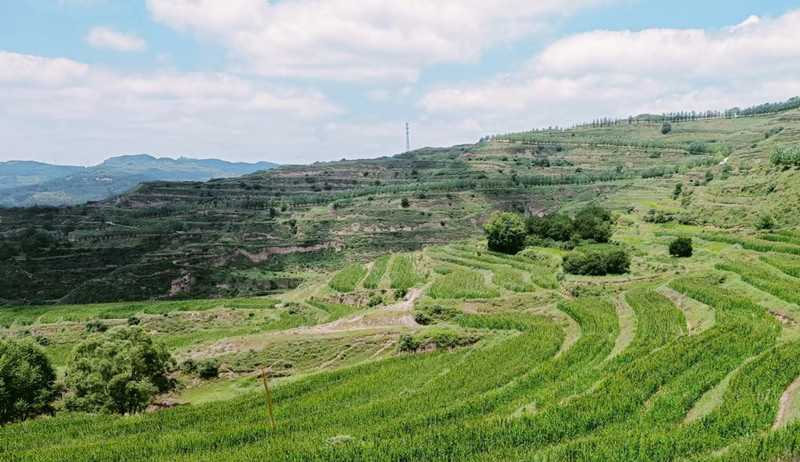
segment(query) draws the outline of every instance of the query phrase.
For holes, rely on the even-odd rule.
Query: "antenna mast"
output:
[[[406,152],[408,152],[411,150],[410,147],[410,133],[409,124],[407,121],[405,126],[406,130]]]

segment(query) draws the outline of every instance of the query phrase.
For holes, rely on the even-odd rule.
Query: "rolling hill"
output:
[[[88,201],[95,201],[114,196],[134,187],[140,183],[159,180],[184,181],[203,181],[215,178],[238,176],[276,167],[274,163],[262,162],[253,164],[228,162],[215,159],[157,158],[142,154],[112,157],[100,164],[90,167],[80,167],[53,165],[35,162],[17,161],[0,162],[0,190],[3,194],[0,200],[0,206],[9,207],[43,205],[50,206],[83,204]]]
[[[681,114],[600,121],[574,128],[496,135],[468,145],[423,149],[386,158],[286,166],[229,179],[148,182],[110,199],[80,206],[0,209],[0,336],[35,340],[63,375],[75,347],[91,332],[135,324],[165,344],[178,361],[169,376],[180,385],[159,396],[148,412],[132,415],[100,415],[66,412],[5,426],[0,434],[0,456],[15,460],[170,460],[410,461],[425,460],[517,461],[791,461],[800,457],[800,214],[796,206],[800,197],[800,110],[790,105],[699,115]],[[529,218],[558,212],[572,227],[587,209],[606,216],[610,242],[587,240],[575,232],[561,240],[543,237],[530,220],[523,251],[510,255],[489,250],[482,226],[498,211]],[[630,258],[623,274],[571,274],[567,261],[587,255],[605,255],[612,248]],[[278,428],[271,430],[261,374],[269,378]],[[680,258],[670,254],[669,246],[681,237],[692,244],[691,256]],[[212,374],[200,376],[197,364],[211,364]]]

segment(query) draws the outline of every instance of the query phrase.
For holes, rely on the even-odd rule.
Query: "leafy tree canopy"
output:
[[[91,412],[126,413],[133,414],[146,408],[157,394],[168,390],[172,385],[166,374],[174,367],[175,362],[163,342],[156,340],[139,326],[117,327],[102,334],[94,334],[75,347],[68,365],[65,383],[71,392],[65,399],[65,407],[70,410]]]
[[[584,208],[576,214],[574,221],[574,231],[581,239],[588,240],[593,240],[599,243],[607,243],[612,235],[611,224],[611,215],[609,211],[599,207],[593,206],[589,206]]]
[[[483,226],[488,238],[488,246],[490,250],[510,254],[515,254],[524,248],[524,244],[526,233],[526,229],[525,225],[520,217],[513,213],[495,213],[488,222]]]
[[[609,274],[623,274],[628,272],[630,268],[630,255],[622,248],[611,246],[604,246],[605,248],[582,251],[574,251],[569,253],[564,257],[563,264],[564,269],[567,273],[579,275],[602,276]]]
[[[56,378],[56,374],[48,358],[40,347],[30,339],[20,340],[0,340],[0,423],[23,420],[29,417],[48,412],[52,412],[52,403],[58,395],[57,390],[54,385]]]

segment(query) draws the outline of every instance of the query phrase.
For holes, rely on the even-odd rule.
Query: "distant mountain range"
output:
[[[14,161],[0,162],[0,206],[7,207],[41,205],[71,205],[100,200],[117,195],[143,182],[163,180],[170,181],[205,181],[215,178],[233,177],[274,168],[279,165],[268,162],[248,163],[223,161],[218,159],[158,158],[144,154],[113,157],[96,166],[86,167],[54,165],[30,161]]]

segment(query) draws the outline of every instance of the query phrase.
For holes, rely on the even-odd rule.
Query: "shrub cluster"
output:
[[[693,252],[692,237],[679,237],[670,242],[669,246],[669,251],[670,255],[677,257],[686,258],[692,256]]]
[[[795,145],[793,146],[780,146],[775,148],[772,152],[772,163],[777,166],[796,167],[800,167],[800,145]]]
[[[602,276],[609,274],[623,274],[628,272],[630,268],[630,256],[623,248],[616,246],[604,246],[601,248],[592,248],[588,250],[570,252],[564,258],[563,266],[565,271],[570,274],[579,275]]]
[[[191,374],[197,374],[202,379],[212,379],[218,377],[219,373],[220,363],[217,359],[209,358],[211,359],[204,359],[197,361],[192,359],[188,359],[181,364],[181,369],[184,373]]]
[[[427,325],[437,321],[446,321],[451,320],[462,313],[456,306],[444,306],[437,304],[433,305],[427,305],[418,307],[415,312],[415,320],[418,324]]]
[[[576,243],[582,241],[592,241],[598,243],[608,243],[612,233],[612,216],[608,210],[595,206],[587,206],[581,210],[572,218],[565,214],[552,214],[541,217],[532,216],[526,220],[526,229],[529,235],[535,239],[562,242],[572,241]]]

